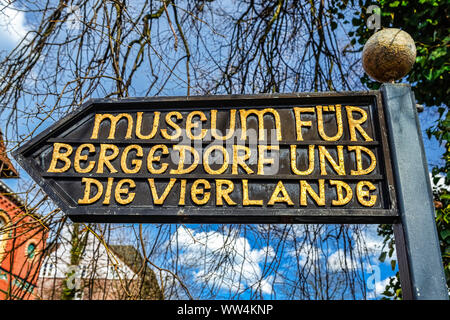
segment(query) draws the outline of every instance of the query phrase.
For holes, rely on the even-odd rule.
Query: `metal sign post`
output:
[[[383,84],[381,88],[383,95],[387,125],[396,186],[398,207],[400,216],[400,223],[394,225],[401,284],[404,299],[448,300],[448,294],[434,216],[435,217],[431,185],[414,96],[408,84]]]

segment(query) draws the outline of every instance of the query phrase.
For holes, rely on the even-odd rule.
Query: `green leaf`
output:
[[[382,252],[379,257],[379,261],[383,263],[384,263],[384,262],[386,258],[387,253],[386,252]]]
[[[392,242],[392,246],[389,251],[388,256],[391,257],[392,257],[393,253],[394,253],[395,247],[394,248],[393,244]]]
[[[400,1],[395,1],[389,4],[389,6],[393,8],[398,7],[398,6],[400,3]]]
[[[440,234],[441,238],[445,240],[449,237],[450,237],[450,230],[444,230],[440,232]]]
[[[386,296],[391,297],[395,295],[391,292],[386,290],[386,292],[385,290],[382,294]]]
[[[392,271],[394,271],[396,267],[396,260],[391,260],[391,267]]]

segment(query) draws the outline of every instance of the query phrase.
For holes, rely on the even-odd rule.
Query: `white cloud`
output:
[[[236,292],[250,287],[254,290],[259,290],[264,294],[269,294],[273,291],[271,283],[273,278],[263,276],[263,271],[260,265],[264,263],[266,259],[274,256],[274,251],[270,246],[259,249],[253,249],[247,238],[239,236],[235,231],[221,233],[216,231],[200,232],[184,227],[179,227],[167,244],[173,247],[177,246],[180,253],[178,256],[179,262],[185,266],[194,269],[193,275],[196,281],[200,282],[210,287],[218,287]]]
[[[434,183],[434,179],[431,172],[429,172],[429,175],[431,183],[432,188],[434,191],[438,191],[442,189],[444,189],[448,191],[450,191],[450,186],[446,185],[445,182],[445,177],[441,174],[437,174],[439,175],[435,176],[439,178],[436,183]]]
[[[374,289],[372,290],[368,290],[367,294],[367,298],[371,299],[375,299],[379,298],[384,291],[390,280],[389,276],[388,278],[375,282]]]
[[[26,35],[28,31],[24,12],[19,11],[12,5],[8,5],[8,2],[4,0],[0,0],[0,50],[5,49],[9,50],[16,46]]]
[[[366,263],[375,265],[379,264],[378,258],[380,254],[383,243],[383,238],[377,235],[376,225],[371,226],[367,226],[363,229],[351,232],[351,237],[352,245],[354,249],[351,256],[349,249],[347,251],[331,246],[321,247],[317,244],[309,242],[301,242],[301,246],[298,249],[290,248],[285,249],[288,255],[298,259],[298,264],[303,267],[309,264],[313,264],[316,262],[324,262],[331,272],[339,272],[345,270],[355,270],[360,267],[358,263],[362,260]],[[307,230],[299,227],[293,228],[294,236],[301,235],[310,239],[321,238],[327,234],[327,228]],[[386,259],[385,263],[390,263],[390,259]]]
[[[387,278],[385,279],[375,283],[375,290],[374,290],[376,294],[379,294],[385,291],[385,288],[388,284],[390,280],[390,278]]]
[[[383,245],[383,238],[377,234],[377,225],[371,225],[366,227],[358,233],[352,233],[352,237],[354,242],[360,249],[362,255],[369,258],[369,263],[372,265],[376,265],[380,264],[379,257],[382,251]],[[386,257],[384,264],[390,264],[391,258]],[[393,258],[396,259],[395,247],[394,249]],[[383,250],[387,250],[386,248]]]
[[[338,272],[344,270],[354,270],[358,268],[355,261],[351,259],[350,255],[349,254],[345,254],[344,250],[340,249],[338,249],[329,256],[327,262],[328,267],[331,271]]]
[[[310,264],[319,259],[320,253],[320,249],[309,243],[304,243],[301,247],[296,250],[293,248],[288,248],[286,249],[286,253],[288,256],[297,258],[299,266],[304,267],[308,264]]]

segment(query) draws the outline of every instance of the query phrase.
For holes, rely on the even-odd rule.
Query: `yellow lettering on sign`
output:
[[[142,120],[143,112],[137,112],[136,127],[136,137],[139,139],[151,139],[155,137],[158,128],[160,116],[160,112],[156,111],[154,114],[153,123],[151,131],[148,135],[143,135],[142,132]]]
[[[199,205],[203,205],[207,203],[209,201],[210,197],[210,192],[205,192],[205,189],[208,190],[211,188],[210,184],[207,180],[203,179],[198,179],[194,181],[194,182],[191,189],[191,198],[194,203]],[[205,188],[198,188],[199,184],[203,184]],[[197,195],[203,195],[203,199],[199,199]]]
[[[362,205],[367,207],[371,207],[375,205],[377,199],[377,195],[370,195],[370,191],[372,191],[376,190],[376,188],[371,182],[367,181],[362,181],[358,182],[356,187],[356,191],[358,202]],[[367,187],[367,189],[364,188]]]
[[[197,166],[199,162],[200,159],[198,151],[193,148],[193,147],[185,145],[173,145],[173,150],[179,151],[179,160],[177,169],[172,169],[170,170],[170,174],[184,174],[192,172]],[[184,166],[186,159],[186,150],[194,156],[193,163],[187,168],[184,168]]]
[[[295,122],[297,137],[297,141],[303,141],[302,130],[302,126],[307,126],[311,127],[313,122],[309,121],[302,121],[301,118],[301,114],[302,112],[309,113],[314,113],[315,109],[312,107],[295,107],[294,110],[295,118]]]
[[[215,180],[216,186],[216,205],[221,206],[223,206],[223,199],[229,205],[236,205],[236,203],[231,199],[229,195],[234,189],[234,185],[232,181],[230,180],[221,179],[217,179]],[[222,186],[226,186],[225,190],[224,188],[223,190]]]
[[[162,154],[164,155],[169,154],[169,151],[166,145],[162,144],[157,144],[159,145],[154,145],[150,150],[147,159],[147,168],[150,173],[155,174],[160,174],[164,173],[167,169],[168,165],[167,163],[163,163],[159,169],[154,168],[153,163],[154,162],[160,162],[161,158],[161,156],[156,156],[154,155],[157,150],[160,149],[162,150]]]
[[[176,111],[168,112],[165,118],[166,123],[176,131],[171,135],[169,134],[167,129],[161,129],[161,135],[166,139],[170,140],[174,140],[179,138],[182,132],[180,127],[174,122],[172,121],[172,117],[176,117],[177,120],[183,119],[181,113]]]
[[[47,171],[48,172],[61,173],[66,171],[70,168],[71,162],[69,158],[68,157],[72,154],[73,150],[72,146],[68,144],[60,143],[54,143],[53,148],[52,159],[49,167]],[[64,162],[64,166],[60,168],[56,168],[58,161],[59,160],[63,162]],[[61,152],[62,147],[63,148],[67,150],[65,152]]]
[[[107,119],[110,120],[110,130],[107,139],[115,139],[115,133],[117,124],[120,119],[125,118],[127,121],[127,129],[125,139],[130,139],[132,134],[133,123],[133,119],[130,114],[126,113],[121,113],[115,116],[111,114],[96,114],[95,116],[93,132],[92,131],[91,139],[98,139],[98,136],[101,122]]]
[[[116,173],[118,172],[111,163],[110,161],[114,160],[118,155],[119,154],[119,150],[117,146],[112,144],[101,144],[100,147],[100,151],[98,163],[97,173],[103,173],[105,164],[111,173]],[[111,154],[107,155],[107,150],[112,150]]]
[[[241,139],[245,141],[247,138],[247,117],[252,114],[256,115],[258,119],[258,132],[259,140],[265,140],[266,138],[265,136],[264,117],[265,114],[271,114],[275,120],[275,127],[276,131],[277,141],[282,141],[281,130],[281,126],[280,117],[278,113],[275,109],[271,108],[267,108],[262,110],[253,109],[245,110],[246,109],[240,110],[241,126]]]
[[[263,204],[263,200],[253,200],[249,199],[248,186],[248,180],[246,179],[242,179],[243,195],[243,206],[247,206],[252,205],[262,206]]]
[[[343,151],[343,146],[337,146],[338,161],[339,163],[338,165],[324,146],[318,146],[319,152],[319,161],[320,163],[321,175],[327,175],[325,160],[326,158],[332,167],[338,174],[339,175],[345,175],[345,165]]]
[[[133,144],[135,145],[130,145],[125,148],[122,153],[121,160],[121,167],[123,172],[129,174],[133,174],[139,172],[141,168],[142,164],[142,160],[137,159],[133,159],[131,162],[134,167],[133,169],[128,168],[127,164],[127,160],[128,154],[132,149],[136,149],[136,156],[138,157],[142,157],[143,155],[143,150],[141,146],[137,145]]]
[[[154,179],[148,179],[153,199],[153,203],[156,205],[163,205],[166,198],[173,187],[177,179],[173,178],[171,178],[169,182],[161,196],[158,196]]]
[[[264,165],[269,164],[274,164],[274,159],[272,158],[266,158],[264,153],[268,150],[279,150],[279,146],[271,145],[258,145],[258,169],[257,174],[260,175],[264,175]]]
[[[205,137],[207,133],[207,129],[201,129],[199,134],[195,135],[192,134],[192,129],[200,127],[199,126],[199,122],[193,122],[193,117],[198,116],[200,119],[200,125],[202,122],[206,122],[207,119],[204,113],[200,111],[193,111],[188,114],[186,121],[186,133],[188,138],[192,140],[201,140]]]
[[[373,141],[361,126],[368,118],[366,111],[361,108],[353,106],[346,106],[347,115],[351,141],[357,141],[356,132],[357,131],[361,134],[365,141]],[[358,112],[361,116],[362,117],[358,119],[354,119],[353,112]]]
[[[222,136],[218,134],[217,125],[217,110],[211,110],[211,134],[214,139],[221,140],[226,140],[230,139],[233,135],[235,131],[236,110],[232,109],[231,111],[230,109],[230,127],[227,131],[225,136]]]
[[[203,158],[203,164],[204,168],[207,173],[216,175],[225,172],[228,167],[229,163],[229,156],[228,152],[223,146],[217,145],[212,145],[212,146],[208,148],[204,151]],[[209,158],[210,154],[215,150],[219,150],[222,154],[223,158],[222,166],[219,169],[215,170],[211,169],[209,162]]]
[[[134,192],[130,192],[129,193],[129,188],[136,188],[134,187],[136,186],[134,181],[130,179],[121,179],[117,184],[115,190],[115,199],[117,203],[124,205],[131,203],[134,200],[135,194]],[[122,187],[124,183],[128,183],[131,187]],[[122,195],[128,195],[124,200],[122,197]]]
[[[180,192],[180,196],[178,205],[185,205],[186,188],[187,180],[185,179],[181,179]]]
[[[332,105],[330,106],[316,106],[317,110],[318,132],[322,139],[326,141],[336,141],[340,139],[342,137],[343,133],[343,128],[342,113],[341,109],[342,109],[341,105]],[[335,136],[331,137],[330,137],[326,134],[324,130],[323,111],[335,111],[336,116],[337,128],[337,132]]]
[[[309,145],[308,148],[308,154],[309,162],[308,169],[304,170],[305,171],[298,170],[297,165],[297,146],[295,145],[290,145],[290,146],[291,168],[292,172],[297,175],[310,175],[314,170],[314,162],[315,146],[313,145]]]
[[[91,204],[99,200],[103,193],[103,186],[101,182],[95,179],[91,178],[82,178],[81,182],[85,184],[85,186],[83,198],[78,200],[78,204]],[[97,189],[97,193],[91,197],[90,195],[91,193],[91,187],[93,183],[95,185]]]
[[[361,176],[371,174],[377,167],[378,145],[354,141],[370,142],[372,131],[367,106],[358,107],[336,104],[290,108],[291,115],[285,116],[288,111],[271,108],[249,109],[241,108],[218,110],[173,111],[155,112],[147,115],[142,112],[95,114],[94,123],[90,139],[108,138],[116,140],[116,132],[125,132],[125,139],[135,138],[137,140],[112,144],[86,140],[92,143],[54,143],[48,170],[49,173],[63,173],[68,171],[89,176],[81,178],[82,193],[77,201],[81,205],[95,204],[109,206],[112,202],[123,206],[132,203],[140,189],[136,189],[137,182],[129,178],[136,174],[140,180],[147,171],[149,188],[154,206],[167,204],[166,199],[173,206],[201,206],[215,200],[216,207],[247,206],[286,206],[341,207],[349,204],[372,208],[378,200],[377,184],[367,176],[365,181],[353,178],[351,184],[347,180],[328,180],[326,195],[324,176],[335,175],[337,179],[344,175]],[[265,177],[249,176],[262,182],[254,182],[250,190],[248,179],[241,179],[242,190],[235,191],[236,178],[247,175],[265,175]],[[253,146],[248,140],[249,128],[258,127],[258,144]],[[282,143],[268,143],[267,127],[275,129],[277,141]],[[184,129],[188,140],[196,141],[197,149],[185,142],[172,141],[184,137]],[[295,122],[295,127],[282,128],[282,120]],[[346,148],[344,157],[344,145],[335,145],[345,137],[350,143],[343,142]],[[296,181],[285,181],[282,176],[287,173]],[[155,139],[165,139],[167,144],[161,144]],[[227,119],[218,117],[218,113],[229,116]],[[315,139],[309,143],[303,142],[305,138]],[[201,141],[210,138],[216,141],[206,146],[211,141]],[[242,132],[235,138],[239,125]],[[269,169],[277,168],[281,167],[279,173]],[[226,141],[226,146],[216,143]],[[195,177],[187,175],[195,172]],[[97,178],[87,178],[97,174]],[[142,200],[146,196],[138,194]],[[73,161],[73,171],[70,170]]]
[[[331,180],[329,181],[330,185],[336,186],[337,200],[332,200],[332,205],[335,206],[342,206],[348,203],[352,199],[353,195],[353,194],[352,190],[348,184],[342,181],[338,180]],[[343,194],[343,190],[347,191],[346,192],[346,196],[344,198]]]
[[[112,191],[112,187],[114,178],[108,178],[106,191],[105,192],[105,197],[103,203],[105,205],[109,205],[110,203],[111,195]]]
[[[95,153],[95,148],[93,144],[81,144],[77,149],[75,154],[74,163],[74,170],[79,173],[89,173],[93,169],[95,165],[95,161],[90,161],[86,167],[85,168],[81,168],[80,163],[80,161],[85,161],[88,159],[88,155],[81,155],[81,154],[84,149],[88,149],[89,153]]]
[[[363,175],[367,174],[371,172],[375,169],[377,163],[375,155],[373,154],[371,150],[365,147],[361,146],[348,146],[348,150],[351,151],[355,151],[356,153],[356,160],[357,170],[351,170],[351,175]],[[362,157],[361,150],[365,153],[370,157],[371,161],[370,166],[365,169],[362,168]]]
[[[247,174],[251,174],[255,172],[254,171],[248,167],[245,161],[249,159],[251,155],[251,151],[249,147],[241,145],[233,145],[233,157],[232,170],[232,174],[238,174],[238,164]],[[241,155],[243,154],[238,151],[244,151],[244,155]]]
[[[306,180],[300,180],[300,205],[303,206],[307,206],[307,194],[308,194],[313,198],[317,205],[321,206],[325,206],[325,192],[324,179],[320,179],[318,180],[319,188],[319,195],[317,195],[317,194],[310,184],[307,183]]]
[[[284,184],[280,180],[272,194],[271,198],[267,204],[269,205],[273,205],[276,203],[280,202],[284,202],[291,206],[294,205],[294,204],[291,199],[285,188]],[[280,198],[279,195],[281,192],[282,196]]]

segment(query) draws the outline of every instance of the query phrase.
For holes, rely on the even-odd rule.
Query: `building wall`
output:
[[[151,295],[142,295],[142,282],[137,278],[132,280],[122,279],[80,279],[80,292],[76,295],[75,299],[80,300],[126,300],[149,299],[155,299],[155,297]],[[64,278],[46,278],[40,277],[38,281],[36,293],[39,299],[46,300],[60,300],[61,298]]]
[[[40,264],[41,253],[43,252],[46,240],[46,227],[33,215],[27,215],[21,207],[14,195],[2,187],[0,190],[0,217],[2,224],[0,231],[0,300],[11,299],[35,299],[34,291],[36,287]]]
[[[62,298],[64,281],[68,281],[71,287],[80,290],[74,299],[93,300],[152,299],[161,299],[162,295],[152,270],[147,269],[145,276],[136,268],[136,264],[132,266],[128,265],[110,249],[115,246],[107,246],[96,237],[89,233],[79,266],[70,265],[71,245],[71,226],[67,225],[63,229],[58,239],[58,243],[48,252],[43,260],[35,293],[38,299],[51,300],[58,300]]]

